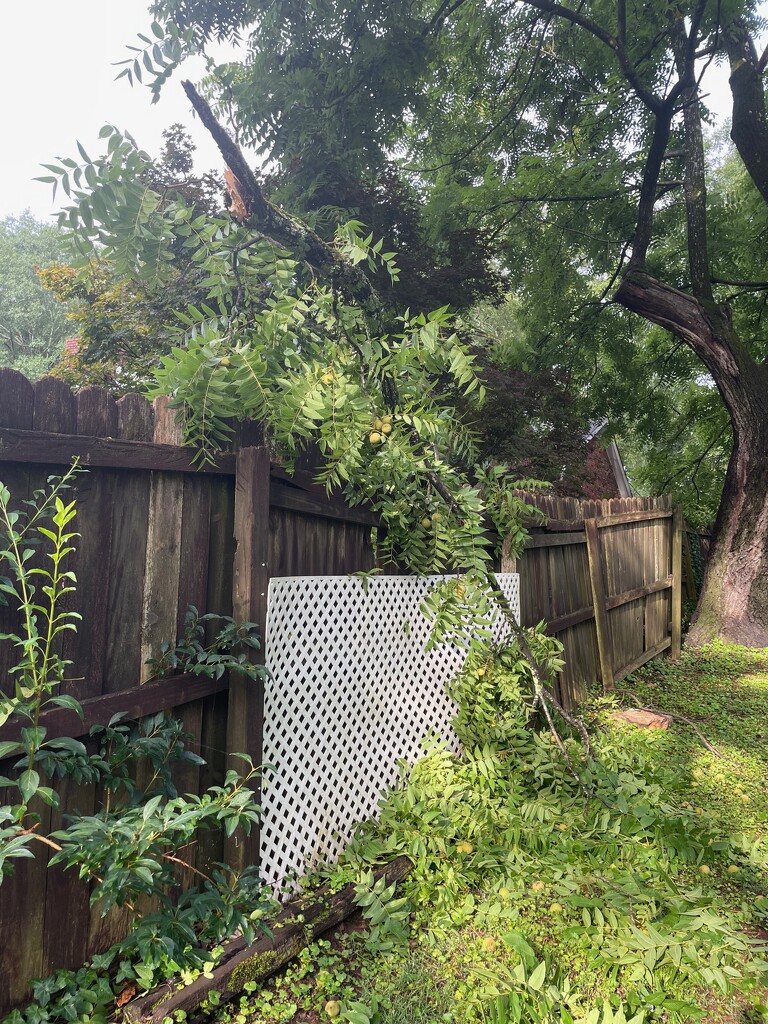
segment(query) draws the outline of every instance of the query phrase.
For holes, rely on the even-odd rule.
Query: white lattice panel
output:
[[[261,865],[263,878],[273,883],[340,854],[356,823],[374,816],[382,791],[396,780],[398,759],[414,760],[422,753],[421,740],[437,733],[456,751],[459,745],[449,725],[456,709],[444,689],[463,661],[463,654],[449,645],[427,652],[425,648],[430,628],[419,607],[434,577],[392,576],[369,579],[366,589],[360,580],[346,576],[274,578],[270,580],[265,662],[271,674],[265,685],[264,762],[277,768],[265,776],[262,800]],[[498,581],[519,620],[519,575],[498,574]],[[500,615],[496,627],[499,639],[504,631]]]

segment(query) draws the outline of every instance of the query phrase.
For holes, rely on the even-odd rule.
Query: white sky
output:
[[[4,141],[0,170],[0,218],[30,209],[38,218],[47,218],[56,209],[51,200],[51,187],[32,180],[45,172],[40,165],[62,156],[77,156],[75,143],[78,139],[92,156],[103,149],[97,131],[107,122],[132,133],[141,147],[154,155],[162,148],[162,130],[174,122],[183,122],[198,147],[197,167],[200,171],[221,165],[218,154],[205,131],[194,118],[180,84],[181,76],[195,80],[203,74],[202,62],[186,62],[181,73],[165,86],[160,102],[152,107],[149,89],[139,85],[129,86],[125,79],[114,81],[119,68],[112,66],[129,55],[125,46],[138,43],[137,32],[149,33],[148,0],[28,0],[30,5],[4,0],[0,49],[0,135]],[[714,107],[725,116],[728,106],[727,76],[724,69],[716,71],[709,86]]]
[[[216,148],[193,114],[180,85],[183,76],[195,80],[203,75],[203,62],[188,61],[165,87],[160,102],[152,106],[149,88],[114,78],[120,69],[112,64],[129,56],[127,45],[141,45],[136,33],[150,34],[149,0],[28,0],[29,4],[4,0],[0,44],[0,135],[4,143],[0,166],[0,217],[18,214],[28,207],[38,218],[47,218],[59,206],[51,203],[51,186],[33,181],[36,176],[49,173],[39,165],[55,162],[56,157],[78,157],[75,144],[78,139],[92,157],[104,149],[104,142],[98,139],[99,128],[107,122],[131,133],[141,147],[155,156],[162,148],[162,130],[177,121],[184,124],[198,147],[198,168],[203,171],[221,164]]]

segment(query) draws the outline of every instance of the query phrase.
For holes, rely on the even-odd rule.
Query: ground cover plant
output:
[[[340,882],[358,877],[368,930],[313,943],[281,978],[262,988],[252,984],[239,1003],[217,1011],[219,1022],[315,1022],[338,1016],[355,1024],[539,1021],[745,1022],[765,1019],[768,886],[765,722],[768,711],[768,656],[765,651],[716,645],[684,654],[679,664],[659,660],[627,680],[615,698],[597,697],[589,708],[595,757],[584,764],[576,739],[564,741],[573,762],[583,764],[578,783],[550,733],[529,730],[523,703],[513,699],[519,683],[507,657],[469,667],[456,682],[455,695],[473,699],[480,712],[473,716],[468,702],[457,725],[465,740],[487,736],[460,762],[437,746],[403,775],[403,785],[384,799],[379,822],[366,824],[330,876]],[[617,704],[639,703],[682,715],[669,730],[643,731],[613,724],[608,716]],[[413,872],[397,892],[366,887],[368,864],[405,852],[414,860]],[[487,708],[506,700],[505,736],[489,735]],[[586,802],[582,781],[593,793]],[[707,749],[699,733],[719,752]]]

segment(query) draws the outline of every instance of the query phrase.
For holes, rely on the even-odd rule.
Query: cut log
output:
[[[641,709],[627,709],[611,713],[610,717],[613,721],[631,724],[641,728],[662,729],[668,729],[672,722],[672,717],[668,714],[653,712]]]
[[[197,1010],[212,990],[218,992],[223,1002],[241,993],[246,983],[266,979],[298,954],[303,947],[357,911],[354,885],[349,884],[336,894],[324,889],[309,906],[300,900],[291,901],[281,912],[272,925],[273,937],[261,935],[248,945],[241,937],[227,943],[219,962],[209,977],[201,976],[189,985],[178,989],[171,980],[123,1006],[122,1019],[130,1024],[161,1024],[164,1018],[180,1010],[190,1014]],[[410,872],[411,863],[407,857],[401,857],[373,871],[376,881],[385,875],[387,884],[401,880]]]

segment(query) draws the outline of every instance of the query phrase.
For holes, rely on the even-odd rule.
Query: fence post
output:
[[[673,660],[679,658],[681,653],[682,597],[682,551],[683,517],[682,509],[679,505],[674,508],[672,521],[671,556],[672,584],[671,607],[671,648],[670,655]]]
[[[503,541],[500,562],[500,573],[515,573],[518,571],[517,566],[517,559],[510,554],[511,548],[511,539],[508,535]]]
[[[686,600],[695,602],[698,598],[693,562],[689,528],[687,523],[683,519],[682,530],[682,550],[683,568],[685,576]]]
[[[592,596],[594,608],[599,657],[604,692],[612,691],[614,687],[613,656],[605,590],[598,526],[596,518],[589,518],[584,521]]]
[[[258,626],[263,645],[255,660],[263,661],[269,574],[268,566],[270,457],[266,447],[244,447],[237,452],[235,486],[234,529],[235,545],[233,580],[233,616],[237,622],[250,621]],[[229,692],[227,735],[228,766],[242,771],[243,763],[231,757],[232,753],[247,753],[257,765],[262,759],[264,684],[232,673]],[[258,830],[252,829],[250,835],[237,831],[226,845],[226,861],[237,870],[258,862],[259,846]]]

